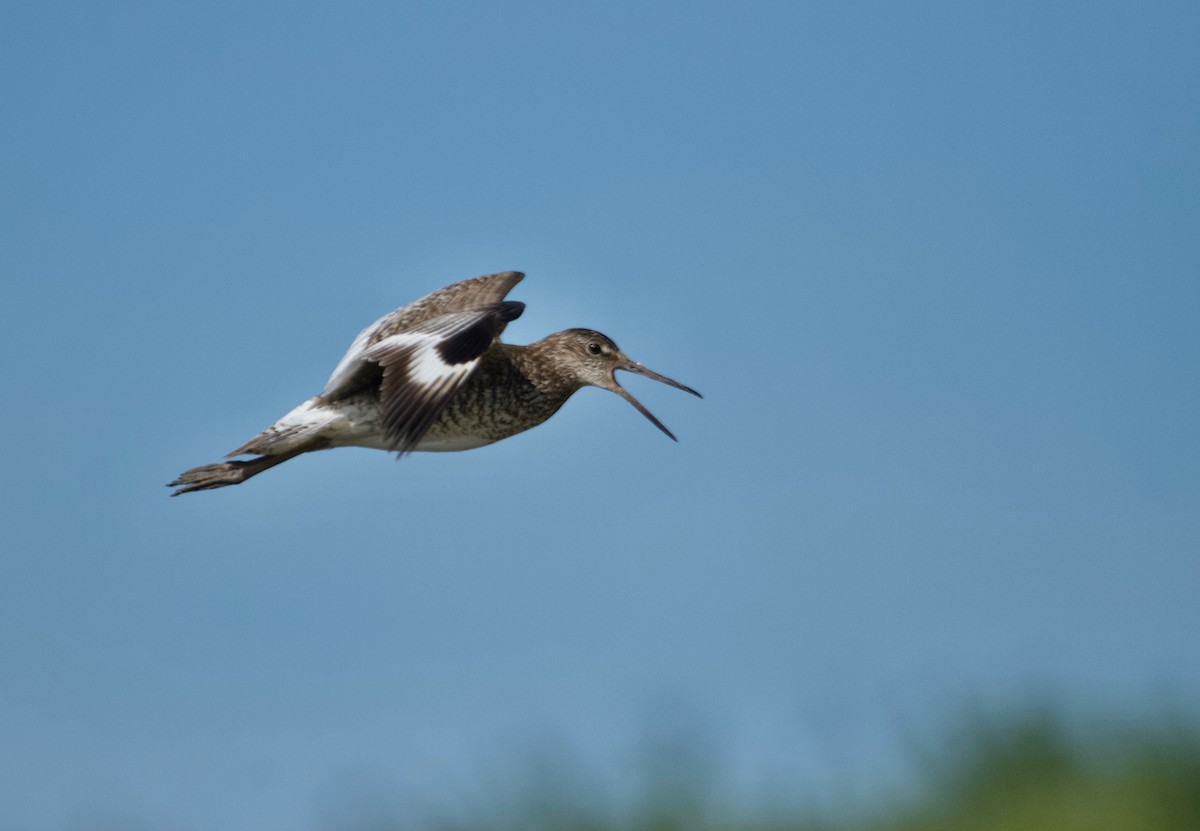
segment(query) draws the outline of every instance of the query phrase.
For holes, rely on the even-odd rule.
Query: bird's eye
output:
[[[599,343],[595,342],[590,342],[587,346],[588,352],[593,355],[597,355],[601,353],[601,347]]]

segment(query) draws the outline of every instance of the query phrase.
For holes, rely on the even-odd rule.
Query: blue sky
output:
[[[618,779],[633,769],[646,735],[699,731],[744,799],[870,788],[902,767],[898,745],[967,707],[1049,695],[1084,714],[1195,708],[1200,681],[1200,117],[1200,14],[1193,4],[441,4],[28,4],[0,9],[0,228],[7,476],[0,477],[0,826],[50,830],[112,820],[159,828],[320,828],[375,801],[408,810],[471,800],[551,745]],[[674,445],[614,395],[586,389],[539,429],[476,452],[407,457],[350,449],[297,459],[243,486],[171,500],[163,485],[183,469],[217,459],[318,389],[356,332],[381,314],[455,280],[507,268],[529,274],[512,296],[529,306],[505,337],[523,343],[574,325],[601,329],[635,359],[702,391],[704,401],[632,377],[628,385],[681,439]]]

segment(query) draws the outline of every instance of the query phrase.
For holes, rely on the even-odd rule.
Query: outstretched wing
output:
[[[359,333],[332,373],[321,395],[327,400],[336,400],[378,380],[379,367],[365,356],[370,348],[388,338],[406,332],[417,332],[419,327],[456,312],[465,312],[500,303],[508,293],[524,276],[521,272],[508,271],[473,278],[455,283],[398,309],[379,319]]]
[[[491,347],[508,323],[520,316],[525,305],[511,300],[447,314],[426,321],[405,331],[388,336],[368,347],[363,354],[364,360],[383,369],[380,389],[381,411],[385,437],[391,449],[404,453],[414,448],[450,399],[477,367],[483,354]]]

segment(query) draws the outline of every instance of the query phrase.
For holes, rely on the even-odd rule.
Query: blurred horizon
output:
[[[564,748],[583,770],[620,779],[646,736],[693,734],[716,755],[733,802],[756,803],[779,791],[832,795],[904,784],[907,738],[934,735],[965,710],[1063,701],[1070,719],[1200,719],[1200,203],[1200,9],[1190,3],[802,4],[204,4],[42,2],[0,5],[1,352],[10,387],[5,476],[0,479],[0,828],[87,828],[106,812],[155,828],[319,829],[343,782],[364,782],[406,801],[466,801],[529,749]],[[510,297],[528,305],[504,336],[517,344],[582,325],[606,333],[632,358],[703,393],[704,400],[634,377],[627,386],[680,440],[672,443],[614,394],[587,388],[538,429],[468,453],[391,455],[358,449],[307,455],[233,488],[169,499],[164,484],[187,468],[214,461],[319,389],[356,333],[382,314],[457,280],[511,268],[528,274]]]

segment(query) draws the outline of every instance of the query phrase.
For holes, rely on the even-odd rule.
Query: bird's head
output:
[[[547,350],[553,353],[555,364],[569,370],[579,386],[591,385],[611,391],[625,399],[672,440],[677,439],[657,418],[617,382],[615,372],[620,370],[644,376],[700,397],[697,391],[655,372],[628,358],[609,337],[594,330],[577,328],[566,330],[550,336],[543,341]]]

